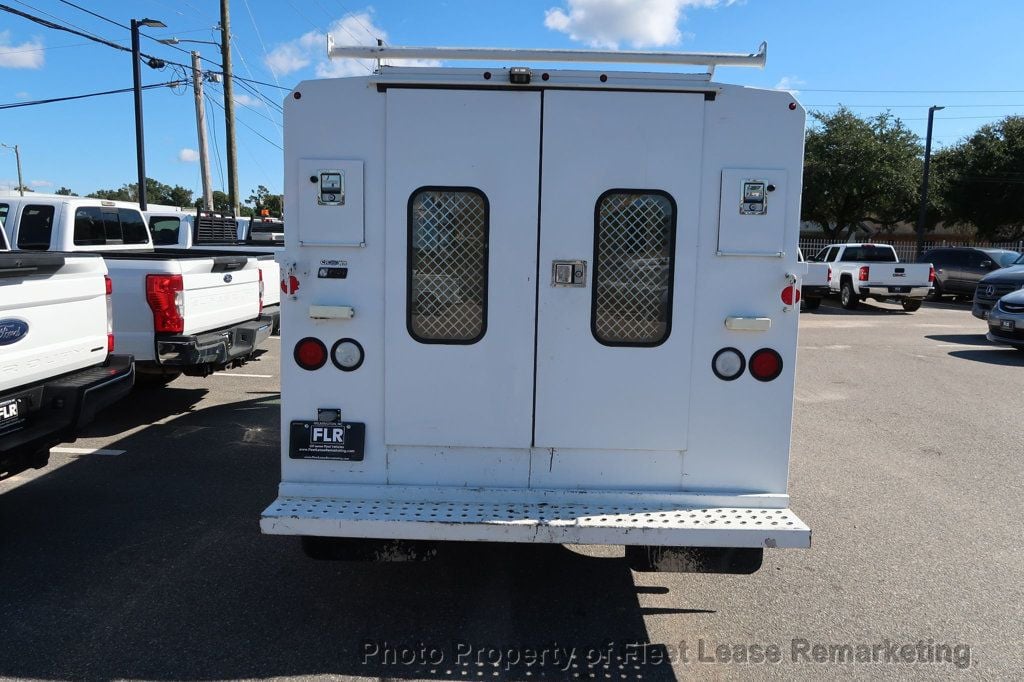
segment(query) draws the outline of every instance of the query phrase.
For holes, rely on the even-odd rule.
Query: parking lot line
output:
[[[55,447],[50,449],[51,453],[86,455],[118,456],[127,452],[126,450],[110,449],[79,448],[71,447]]]
[[[217,377],[236,377],[259,378],[273,378],[275,375],[259,374],[236,373],[226,372],[220,372],[211,375]]]

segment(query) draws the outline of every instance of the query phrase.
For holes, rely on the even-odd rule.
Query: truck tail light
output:
[[[829,266],[827,272],[827,282],[830,284],[833,278],[833,272],[831,266]]]
[[[934,283],[935,281],[935,270],[934,266],[930,266],[929,277],[929,283]]]
[[[308,371],[316,370],[324,366],[328,358],[328,352],[324,343],[315,337],[305,337],[296,344],[293,355],[296,364],[301,368]]]
[[[112,281],[109,275],[105,275],[105,296],[106,312],[107,334],[107,350],[108,354],[113,352],[115,348],[115,338],[113,332]]]
[[[146,293],[147,301],[153,313],[155,331],[159,333],[183,333],[184,328],[183,307],[183,280],[181,275],[149,274],[146,278]]]
[[[712,360],[712,370],[717,377],[725,381],[731,381],[739,377],[745,369],[746,365],[746,361],[742,353],[736,348],[727,347],[720,350],[715,354]]]
[[[258,272],[259,290],[259,314],[262,314],[263,309],[264,305],[264,285],[263,270],[259,268]]]
[[[763,382],[771,381],[775,379],[781,374],[783,367],[783,361],[779,353],[772,349],[764,348],[754,352],[751,356],[749,364],[751,375],[756,379]]]
[[[860,266],[858,274],[858,281],[868,281],[869,277],[869,266]]]

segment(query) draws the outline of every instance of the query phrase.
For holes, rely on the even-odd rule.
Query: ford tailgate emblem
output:
[[[10,318],[0,320],[0,346],[9,345],[14,343],[24,338],[28,331],[29,325],[24,321],[17,319]]]
[[[223,277],[223,281],[226,283],[230,283],[233,279],[233,276],[230,274],[225,274]]]

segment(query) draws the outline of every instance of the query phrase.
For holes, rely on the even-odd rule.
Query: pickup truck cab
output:
[[[280,280],[280,268],[275,259],[284,246],[274,246],[268,242],[254,241],[237,238],[237,222],[232,215],[186,209],[170,206],[150,206],[145,215],[157,250],[180,249],[202,251],[216,251],[248,256],[256,259],[264,283],[263,300],[263,315],[273,320],[273,333],[279,332],[280,318],[280,291],[277,285]]]
[[[115,338],[111,329],[111,282],[102,258],[94,255],[18,252],[10,252],[4,233],[0,229],[0,476],[9,476],[30,467],[42,467],[47,463],[51,446],[66,440],[73,440],[77,430],[91,421],[98,412],[130,392],[134,381],[134,366],[130,355],[114,354]],[[0,198],[0,223],[4,222],[11,206]]]
[[[113,284],[113,322],[120,349],[134,356],[138,373],[147,376],[149,383],[166,383],[183,373],[200,376],[250,360],[259,344],[269,336],[273,322],[261,314],[261,293],[263,286],[255,257],[219,251],[154,250],[148,227],[137,205],[96,199],[50,195],[0,198],[10,206],[5,231],[15,249],[99,254],[104,261]]]
[[[856,243],[830,245],[820,250],[811,261],[827,263],[830,269],[829,290],[831,294],[839,294],[842,305],[847,309],[856,309],[861,300],[868,298],[880,301],[898,301],[906,312],[913,312],[920,308],[925,297],[930,293],[934,278],[934,270],[929,263],[901,263],[893,247],[885,244]]]

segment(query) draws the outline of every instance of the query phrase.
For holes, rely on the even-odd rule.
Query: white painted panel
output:
[[[532,417],[534,316],[540,125],[540,93],[390,89],[387,93],[386,290],[385,441],[390,445],[472,446],[502,448],[530,446]],[[407,264],[409,199],[416,190],[424,186],[473,187],[484,193],[490,208],[486,333],[478,342],[455,345],[417,342],[407,330]]]
[[[787,174],[785,170],[761,169],[727,169],[722,171],[718,249],[720,253],[727,254],[779,256],[784,252],[787,211]],[[756,182],[766,186],[764,214],[744,214],[741,209],[744,182]]]
[[[365,243],[363,175],[363,162],[359,160],[313,159],[299,159],[298,204],[295,208],[298,215],[297,225],[300,244],[304,246],[361,246]],[[336,196],[335,201],[326,203],[321,202],[321,186],[319,180],[322,174],[338,174],[342,179],[342,193]]]
[[[550,91],[545,94],[540,259],[542,276],[549,276],[553,259],[579,259],[588,261],[588,280],[584,288],[552,287],[549,279],[540,282],[535,445],[539,447],[641,450],[684,450],[686,434],[699,210],[700,172],[704,98],[700,94]],[[603,193],[613,188],[648,189],[669,193],[676,205],[676,233],[671,332],[665,342],[655,347],[611,347],[600,344],[591,332],[591,302],[596,202]]]

